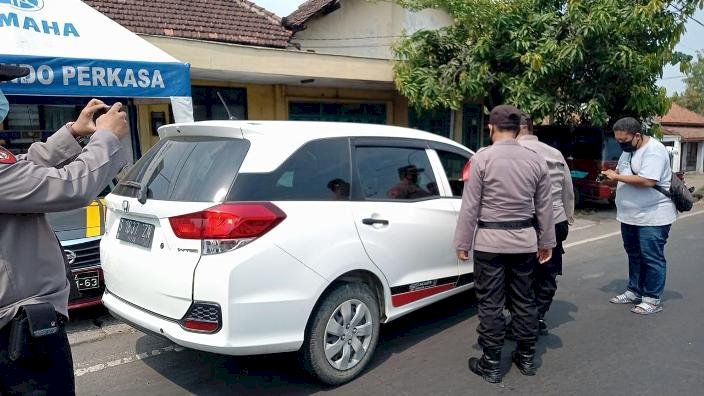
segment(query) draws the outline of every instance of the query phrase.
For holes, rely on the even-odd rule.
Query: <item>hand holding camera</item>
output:
[[[123,105],[118,102],[110,106],[98,99],[92,99],[81,112],[77,120],[72,126],[73,132],[79,136],[88,136],[94,133],[99,129],[104,129],[110,131],[120,139],[124,138],[128,134],[127,119],[126,113],[121,111]]]
[[[127,136],[128,132],[127,114],[121,110],[123,105],[118,101],[103,114],[98,116],[95,121],[96,130],[107,130],[111,132],[120,139],[122,139]]]
[[[74,133],[79,136],[88,136],[94,133],[96,130],[95,120],[94,115],[101,110],[106,110],[110,107],[103,102],[97,99],[92,99],[81,112],[77,120],[73,123],[72,128]]]

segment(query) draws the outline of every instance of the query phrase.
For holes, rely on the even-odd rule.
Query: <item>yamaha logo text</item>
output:
[[[16,9],[27,11],[37,11],[42,9],[44,5],[44,0],[0,0],[0,4],[7,4]]]

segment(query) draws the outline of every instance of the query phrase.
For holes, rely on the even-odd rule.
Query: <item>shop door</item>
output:
[[[696,171],[696,166],[698,150],[698,143],[686,143],[687,150],[686,154],[685,165],[685,171]]]

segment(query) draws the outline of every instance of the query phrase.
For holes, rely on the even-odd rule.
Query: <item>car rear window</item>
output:
[[[142,183],[147,187],[147,199],[170,201],[203,202],[220,202],[226,197],[251,144],[247,141],[240,139],[209,137],[173,137],[162,140],[150,150],[136,163],[113,192],[120,196],[138,197],[138,189],[121,183],[127,181]]]
[[[351,172],[349,138],[332,138],[318,140],[307,143],[287,159],[275,170],[269,173],[242,173],[238,175],[232,190],[227,201],[259,201],[263,200],[280,201],[320,201],[349,200]]]

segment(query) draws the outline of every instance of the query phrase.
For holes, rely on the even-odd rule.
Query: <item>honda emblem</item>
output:
[[[130,206],[129,201],[125,200],[122,203],[122,210],[126,213],[128,213],[130,209]]]

